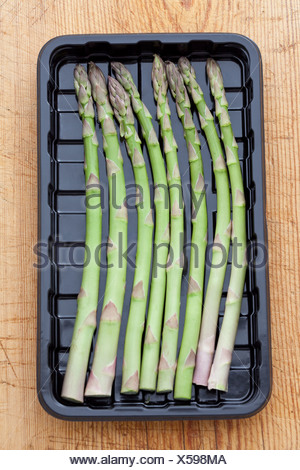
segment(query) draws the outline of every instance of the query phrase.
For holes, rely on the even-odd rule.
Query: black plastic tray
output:
[[[77,420],[188,419],[228,418],[249,416],[260,410],[267,402],[271,388],[271,372],[268,277],[266,258],[267,236],[265,213],[265,188],[262,69],[260,52],[255,44],[246,37],[233,34],[151,34],[145,35],[79,35],[58,37],[48,42],[41,50],[38,60],[38,139],[39,189],[39,241],[44,244],[38,249],[44,254],[39,258],[45,266],[39,270],[38,309],[37,389],[41,404],[49,413],[59,418]],[[111,399],[86,399],[83,405],[71,404],[60,397],[63,378],[66,367],[76,311],[76,299],[81,281],[85,233],[85,219],[82,126],[78,116],[78,107],[73,87],[73,70],[76,63],[86,64],[91,60],[97,63],[106,75],[111,74],[110,61],[122,61],[129,68],[139,88],[143,101],[155,118],[156,110],[151,82],[153,52],[176,62],[181,55],[188,56],[194,67],[209,107],[213,111],[214,107],[205,72],[206,58],[212,57],[219,61],[223,73],[233,128],[239,147],[239,155],[243,173],[247,208],[247,224],[249,267],[247,274],[235,350],[229,381],[229,390],[227,394],[194,385],[191,402],[174,401],[172,393],[160,395],[141,392],[135,396],[120,395],[124,337],[134,271],[128,267],[127,284],[121,329],[115,383]],[[175,136],[178,144],[179,164],[184,188],[186,237],[190,240],[190,198],[187,190],[189,181],[188,159],[181,124],[178,120],[173,99],[169,96]],[[211,160],[205,138],[200,130],[207,193],[209,244],[212,243],[216,216],[216,192]],[[97,124],[101,184],[104,188],[102,196],[104,201],[102,239],[106,240],[108,232],[108,190],[101,135]],[[181,339],[187,289],[188,264],[185,268],[182,289],[179,344]],[[132,209],[129,213],[129,244],[136,238],[136,212]],[[134,183],[132,169],[122,142],[126,183]],[[230,252],[220,309],[221,324],[230,272]],[[103,268],[101,272],[98,320],[101,311],[106,273]],[[70,249],[74,250],[74,258],[79,267],[71,267],[69,261]],[[150,181],[152,181],[147,152],[143,149]],[[91,364],[95,342],[95,337],[89,363]],[[197,115],[194,110],[195,121],[200,129]],[[208,267],[206,267],[205,286],[208,279]],[[158,132],[158,124],[154,118],[154,126]],[[105,249],[101,259],[105,262]],[[262,267],[254,267],[255,261]]]

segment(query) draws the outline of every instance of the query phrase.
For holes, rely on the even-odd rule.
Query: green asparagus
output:
[[[123,86],[130,96],[132,107],[139,121],[149,154],[152,170],[155,189],[154,197],[155,209],[155,219],[154,254],[148,315],[152,316],[154,312],[155,318],[161,318],[163,314],[166,284],[166,271],[168,252],[169,236],[169,197],[167,185],[167,180],[164,163],[160,147],[152,122],[152,118],[148,110],[141,100],[140,95],[134,83],[130,72],[120,63],[114,62],[112,66],[118,80]],[[160,337],[156,336],[152,330],[148,328],[145,337],[146,344],[160,344]]]
[[[215,99],[215,108],[222,133],[222,138],[226,154],[227,164],[229,172],[231,187],[233,213],[232,228],[232,241],[234,246],[231,273],[226,302],[224,317],[210,374],[208,381],[208,389],[214,388],[220,390],[227,391],[228,387],[228,378],[240,313],[244,285],[247,266],[246,245],[246,206],[244,193],[243,180],[238,155],[238,146],[234,136],[228,111],[228,103],[226,99],[225,92],[221,70],[214,60],[208,58],[207,65],[207,72],[210,83],[211,92]]]
[[[74,86],[78,100],[79,112],[83,125],[84,156],[84,165],[86,189],[86,199],[90,201],[86,206],[86,236],[85,245],[86,249],[81,287],[77,300],[77,312],[67,366],[62,389],[62,397],[70,401],[83,402],[83,393],[93,335],[96,328],[96,314],[98,301],[100,268],[95,255],[101,243],[102,213],[100,202],[100,190],[98,156],[98,144],[95,129],[93,100],[91,96],[91,85],[85,70],[81,65],[76,65],[74,72]],[[90,261],[86,264],[86,255],[88,249],[90,256]],[[91,200],[95,201],[97,199],[96,203],[92,204]]]
[[[209,147],[214,166],[214,172],[216,184],[217,196],[217,216],[211,268],[205,299],[203,310],[203,315],[196,360],[196,365],[193,379],[196,384],[207,386],[209,375],[213,359],[218,319],[219,309],[227,263],[231,231],[230,208],[230,197],[227,170],[220,141],[214,123],[214,119],[207,106],[204,99],[202,90],[196,81],[195,72],[187,58],[181,58],[178,63],[182,76],[196,106],[199,113],[201,127],[205,134]]]
[[[184,210],[180,175],[177,157],[177,145],[172,131],[167,94],[168,85],[164,63],[161,58],[156,55],[154,57],[152,72],[152,79],[155,99],[157,102],[157,115],[160,125],[161,135],[163,140],[166,159],[171,212],[170,235],[170,247],[169,260],[167,270],[167,277],[166,298],[164,318],[165,318],[165,324],[164,328],[168,330],[169,339],[166,343],[178,334],[178,328],[172,328],[169,326],[175,318],[177,325],[179,317],[182,274],[183,267],[181,261],[183,250],[184,220]],[[160,341],[149,341],[146,335],[143,351],[140,388],[154,391],[156,387],[157,371],[159,359],[159,355]],[[162,319],[161,311],[151,308],[148,313],[146,331],[150,331],[154,337],[160,339],[161,335]]]
[[[183,126],[188,152],[190,171],[192,203],[192,231],[190,265],[185,321],[182,341],[179,354],[175,383],[174,397],[177,399],[191,399],[192,380],[201,319],[205,262],[205,257],[207,241],[207,214],[203,168],[199,137],[193,121],[189,99],[184,84],[183,80],[176,66],[171,62],[167,62],[167,75],[171,92],[176,101],[177,112]]]
[[[113,119],[113,111],[109,102],[105,78],[102,72],[94,63],[89,62],[89,77],[92,87],[92,95],[96,103],[98,118],[102,131],[103,139],[103,146],[106,158],[107,175],[109,186],[109,235],[107,245],[107,261],[108,265],[105,292],[98,334],[92,367],[85,391],[85,396],[110,396],[115,375],[117,351],[126,280],[126,261],[119,263],[122,249],[127,249],[127,210],[124,204],[126,195],[122,156],[119,145],[117,133]]]
[[[142,338],[144,327],[149,281],[151,267],[153,224],[149,185],[146,167],[142,152],[140,140],[134,126],[134,117],[130,103],[130,99],[127,93],[117,80],[109,76],[109,85],[110,99],[114,109],[115,115],[120,124],[120,135],[126,139],[126,147],[132,163],[137,191],[136,203],[138,216],[138,226],[136,260],[136,264],[130,308],[125,338],[123,362],[122,393],[137,393],[139,389]]]

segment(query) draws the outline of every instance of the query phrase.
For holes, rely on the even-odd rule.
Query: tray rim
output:
[[[157,420],[175,420],[186,419],[190,420],[215,419],[236,419],[250,417],[261,411],[268,404],[272,390],[271,326],[270,315],[269,271],[267,262],[264,268],[265,273],[264,277],[265,283],[267,334],[265,352],[267,356],[267,368],[268,376],[264,382],[264,394],[259,387],[259,392],[244,404],[237,405],[228,403],[222,406],[222,411],[217,407],[209,409],[209,413],[205,413],[206,407],[198,406],[197,410],[202,414],[196,415],[195,408],[190,407],[188,403],[182,402],[171,407],[167,404],[160,407],[124,404],[121,408],[116,409],[110,408],[84,408],[82,413],[78,412],[83,405],[69,407],[58,402],[51,392],[45,389],[46,381],[41,387],[42,364],[40,359],[41,335],[41,322],[42,272],[38,269],[37,318],[37,358],[36,375],[37,393],[40,404],[50,415],[59,419],[73,421],[116,421]],[[41,99],[42,89],[46,87],[47,83],[43,83],[42,76],[45,72],[42,68],[44,62],[48,63],[52,54],[57,48],[62,46],[62,41],[71,45],[82,45],[89,42],[99,42],[103,41],[113,43],[123,42],[134,43],[149,40],[153,40],[167,43],[178,42],[188,43],[193,40],[209,40],[215,43],[223,43],[227,40],[232,44],[242,45],[250,56],[256,56],[259,66],[259,87],[260,99],[261,157],[262,185],[261,189],[263,213],[262,237],[268,251],[268,239],[266,215],[265,158],[264,131],[263,84],[262,59],[260,51],[256,43],[251,39],[244,35],[233,33],[184,33],[102,34],[77,34],[56,36],[45,43],[38,54],[37,63],[37,148],[38,170],[38,241],[42,240],[42,235],[44,231],[42,208],[42,199],[46,199],[41,189],[42,167],[41,163],[42,147],[41,126],[42,104]],[[247,412],[241,412],[240,407],[247,406]],[[49,115],[45,119],[49,121]]]

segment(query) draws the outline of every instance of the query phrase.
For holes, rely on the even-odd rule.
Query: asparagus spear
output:
[[[101,126],[103,138],[103,146],[106,158],[107,173],[109,186],[109,234],[107,246],[107,259],[108,265],[105,292],[95,352],[91,371],[85,391],[85,396],[110,396],[115,375],[117,350],[125,290],[126,274],[126,260],[119,263],[122,249],[127,249],[127,210],[124,204],[126,195],[122,156],[119,145],[117,133],[113,120],[113,111],[109,102],[105,78],[102,72],[94,63],[89,62],[89,77],[92,87],[92,94],[97,107],[98,120]]]
[[[152,118],[149,112],[141,100],[140,95],[134,83],[130,72],[120,63],[114,62],[112,66],[118,80],[126,90],[130,96],[133,109],[136,114],[142,130],[143,136],[146,142],[151,164],[155,189],[154,199],[155,207],[155,218],[154,255],[152,271],[151,289],[149,303],[149,315],[156,311],[156,318],[161,318],[163,313],[166,283],[166,269],[168,253],[169,235],[169,198],[165,168],[160,146],[152,123]],[[154,332],[148,328],[146,332],[145,341],[147,343],[159,344],[161,338]]]
[[[195,364],[195,359],[200,327],[202,308],[205,256],[207,241],[207,214],[203,168],[199,137],[193,121],[189,99],[184,84],[183,80],[176,66],[171,62],[167,62],[167,73],[169,84],[173,97],[175,98],[178,115],[181,120],[184,130],[184,135],[187,143],[190,169],[191,186],[191,190],[193,202],[192,207],[192,234],[189,279],[189,285],[187,297],[186,312],[182,342],[181,344],[176,375],[174,397],[178,399],[190,399],[191,395],[193,372]]]
[[[169,261],[167,269],[167,277],[166,298],[164,318],[165,323],[164,328],[165,345],[172,343],[173,339],[178,333],[178,328],[172,328],[168,325],[175,322],[178,323],[180,304],[182,273],[183,268],[181,261],[183,249],[183,233],[184,229],[182,189],[177,157],[177,145],[172,131],[167,94],[168,85],[164,63],[161,58],[156,55],[154,57],[152,72],[152,79],[155,99],[157,102],[157,115],[160,125],[161,134],[164,144],[164,151],[166,159],[168,174],[168,182],[170,198],[171,215],[170,232],[170,250]],[[156,387],[157,371],[159,359],[160,340],[150,341],[146,335],[143,351],[140,388],[153,391]],[[146,331],[151,332],[154,337],[160,339],[161,335],[162,319],[162,311],[155,308],[155,304],[151,302],[148,314],[146,327]]]
[[[212,264],[206,294],[203,311],[203,315],[193,381],[199,385],[207,385],[210,371],[213,359],[220,301],[225,276],[231,231],[230,210],[230,197],[227,170],[224,159],[221,144],[214,124],[214,120],[204,100],[202,91],[196,80],[194,71],[189,61],[185,58],[181,58],[178,63],[182,76],[196,106],[199,113],[201,127],[205,134],[209,147],[214,166],[217,194],[217,217],[212,259]]]
[[[138,226],[136,260],[136,264],[130,308],[125,338],[123,362],[122,388],[121,393],[137,393],[139,389],[140,367],[141,358],[142,336],[144,329],[144,325],[151,265],[153,224],[149,185],[146,167],[142,152],[140,140],[134,126],[134,117],[130,103],[130,99],[127,93],[117,80],[109,76],[109,87],[110,99],[114,109],[115,115],[120,124],[120,135],[126,139],[127,150],[132,162],[136,185],[138,191],[136,201],[138,216]]]
[[[215,107],[222,133],[222,137],[225,150],[231,186],[233,213],[232,228],[232,238],[234,249],[234,253],[223,321],[214,359],[211,370],[208,382],[208,389],[212,388],[227,391],[228,387],[228,378],[239,318],[246,272],[247,267],[246,244],[246,206],[244,193],[243,180],[238,155],[238,147],[233,132],[228,111],[228,103],[226,99],[225,92],[221,70],[214,60],[208,58],[207,65],[207,72],[210,83],[211,92],[215,99]]]
[[[61,394],[63,398],[77,402],[83,402],[83,396],[85,380],[93,335],[96,327],[96,315],[98,299],[100,268],[96,261],[95,254],[101,243],[102,213],[100,203],[100,190],[98,156],[98,143],[95,130],[93,100],[91,96],[91,85],[85,70],[81,65],[77,65],[74,70],[74,84],[79,106],[79,114],[82,120],[85,161],[84,165],[86,189],[86,198],[94,201],[97,199],[96,203],[89,202],[86,207],[86,236],[85,245],[91,255],[88,263],[84,264],[81,287],[77,300],[77,313],[67,367]]]

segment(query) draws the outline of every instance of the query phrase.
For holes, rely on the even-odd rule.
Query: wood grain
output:
[[[0,140],[1,144],[0,209],[1,213],[0,236],[1,281],[0,300],[1,317],[0,322],[0,441],[2,449],[274,449],[299,449],[299,306],[299,187],[299,73],[299,0],[232,1],[208,0],[96,0],[89,2],[65,0],[1,0],[1,63]],[[33,268],[35,257],[32,250],[37,238],[36,87],[36,64],[38,53],[45,42],[57,35],[86,33],[191,32],[239,32],[250,37],[258,44],[263,58],[264,78],[267,198],[267,218],[269,230],[269,257],[274,381],[272,397],[266,408],[253,418],[234,421],[110,423],[66,423],[48,416],[37,402],[35,385],[36,323],[36,272]]]

